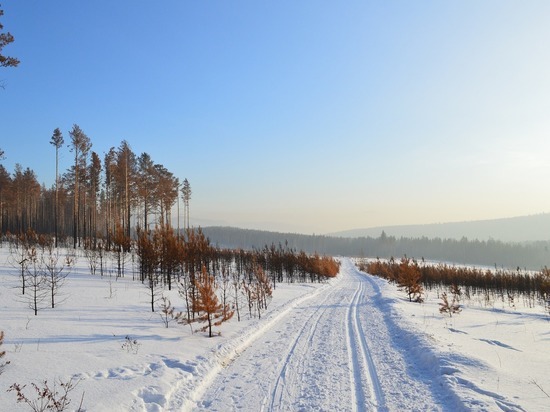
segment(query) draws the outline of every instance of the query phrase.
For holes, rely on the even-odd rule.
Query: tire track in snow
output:
[[[364,282],[355,275],[354,278],[358,285],[347,310],[347,340],[349,351],[350,373],[350,379],[353,390],[353,399],[356,410],[364,410],[368,403],[374,410],[386,410],[384,403],[384,395],[382,391],[376,370],[359,317],[358,307],[364,303]],[[363,382],[368,382],[368,395],[364,391]]]
[[[220,372],[215,382],[211,381],[204,389],[195,404],[197,410],[221,411],[236,410],[276,411],[283,410],[336,410],[347,403],[345,397],[325,393],[326,387],[321,387],[321,405],[331,402],[332,407],[311,405],[319,400],[305,396],[301,391],[314,385],[307,377],[310,370],[311,351],[318,344],[315,340],[325,341],[329,348],[325,353],[333,357],[331,350],[337,341],[319,333],[319,328],[331,329],[335,326],[341,325],[341,337],[345,339],[345,310],[348,305],[342,303],[347,295],[339,286],[342,282],[341,277],[313,298],[310,304],[304,301],[295,307],[288,317],[272,324],[268,333],[258,339],[254,345],[241,352],[227,368]],[[342,367],[347,371],[347,355],[345,342],[340,341],[341,353],[336,354],[341,360]],[[315,381],[330,372],[330,369],[312,377]],[[331,315],[331,311],[340,311],[342,315],[336,318],[327,315]],[[337,398],[341,399],[340,404],[333,401]],[[298,407],[298,403],[306,403],[302,407]],[[350,405],[343,407],[349,411]]]
[[[308,331],[305,345],[311,344],[313,336],[317,330],[320,323],[319,321],[323,316],[329,307],[325,305],[322,311],[314,311],[308,318],[300,332],[296,337],[282,364],[280,372],[272,390],[271,401],[267,411],[273,411],[282,410],[282,405],[284,402],[284,397],[285,393],[290,395],[288,391],[289,385],[287,385],[287,370],[290,364],[291,359],[295,356],[300,357],[302,361],[300,363],[303,367],[304,359],[301,353],[296,354],[298,344],[301,342],[306,330]],[[326,303],[331,295],[336,291],[332,288],[326,295],[322,303]],[[311,322],[315,315],[315,320],[311,326]],[[296,376],[295,370],[290,376]],[[308,328],[305,327],[309,324]]]
[[[170,398],[170,410],[175,409],[181,409],[185,411],[190,411],[196,409],[198,405],[198,401],[210,387],[218,375],[258,340],[277,323],[283,319],[298,306],[326,292],[332,285],[326,284],[309,293],[290,302],[286,306],[275,313],[263,318],[257,329],[250,330],[242,336],[236,338],[222,347],[219,354],[213,364],[208,364],[207,359],[203,358],[204,362],[200,362],[202,367],[209,368],[205,375],[201,374],[195,387],[190,391],[181,393],[181,388],[175,391],[175,395]],[[335,279],[332,286],[340,282],[340,279]],[[333,291],[330,288],[328,292]]]

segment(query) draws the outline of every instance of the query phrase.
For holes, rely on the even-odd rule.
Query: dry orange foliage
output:
[[[192,305],[193,309],[198,315],[191,321],[205,323],[207,324],[199,330],[204,331],[208,330],[210,338],[213,336],[212,331],[212,326],[219,326],[224,322],[230,319],[233,315],[234,311],[230,310],[228,306],[220,303],[216,292],[217,288],[215,278],[208,273],[204,265],[200,276],[195,279],[196,294],[192,296]]]

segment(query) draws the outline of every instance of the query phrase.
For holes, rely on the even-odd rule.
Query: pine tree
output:
[[[0,63],[0,67],[15,67],[21,62],[17,59],[9,56],[5,56],[0,53]],[[14,38],[12,34],[8,32],[4,33],[0,33],[0,52],[2,51],[3,47],[13,42]],[[0,8],[0,17],[4,16],[4,11]],[[0,22],[0,32],[4,27]]]
[[[64,143],[64,139],[62,134],[59,128],[56,128],[53,133],[50,142],[56,149],[56,165],[55,192],[54,219],[55,243],[55,247],[58,247],[58,219],[59,197],[59,176],[58,172],[59,156],[59,149]]]
[[[450,291],[452,295],[452,300],[450,303],[446,292],[443,292],[441,296],[442,302],[438,304],[440,306],[439,310],[441,314],[447,313],[451,318],[453,314],[457,314],[461,312],[461,308],[459,303],[462,292],[456,283],[453,283],[451,286]]]
[[[212,326],[219,326],[224,322],[228,320],[233,316],[234,312],[220,303],[216,293],[217,286],[214,277],[209,274],[203,265],[201,276],[196,278],[195,283],[197,291],[196,296],[192,296],[192,302],[193,310],[199,314],[193,321],[207,323],[200,331],[209,331],[209,337],[213,337],[212,330]]]
[[[421,284],[421,274],[416,262],[411,263],[408,258],[404,257],[399,266],[398,283],[399,287],[403,288],[407,294],[410,302],[414,301],[419,303],[423,302],[422,293],[423,295],[423,288]]]
[[[168,328],[170,322],[176,319],[177,315],[175,312],[175,308],[171,305],[170,299],[164,296],[161,296],[159,306],[160,310],[159,314],[166,328]]]
[[[9,189],[12,184],[12,180],[10,175],[3,165],[0,164],[0,234],[5,232],[7,229],[7,220],[8,213],[5,213],[10,209],[5,205],[8,204],[9,206]],[[1,161],[1,155],[0,158]]]
[[[178,197],[179,180],[161,164],[155,164],[157,182],[156,183],[156,195],[159,201],[160,210],[159,223],[163,225],[171,226],[171,209]]]
[[[149,230],[149,224],[148,217],[155,209],[158,203],[158,199],[155,193],[155,180],[156,170],[154,166],[154,163],[149,154],[143,152],[138,159],[138,166],[137,193],[140,204],[141,202],[143,213],[143,227],[145,231]]]
[[[188,230],[189,228],[189,202],[191,198],[192,193],[190,184],[187,178],[185,178],[183,182],[183,186],[181,190],[184,204],[184,228]]]
[[[158,274],[159,252],[153,239],[149,231],[142,231],[138,229],[137,249],[137,253],[139,257],[140,271],[140,278],[143,284],[148,288],[149,292],[152,313],[155,311],[155,305],[161,295],[160,280]]]
[[[73,171],[74,175],[73,192],[73,248],[76,248],[78,239],[80,235],[79,225],[80,205],[80,189],[82,174],[85,174],[86,168],[86,160],[92,145],[90,140],[86,134],[81,129],[78,125],[74,124],[73,128],[70,132],[71,140],[71,150],[74,154],[74,162]]]
[[[93,239],[93,243],[92,248],[95,249],[97,242],[97,236],[98,232],[97,225],[97,218],[98,212],[97,201],[100,187],[101,173],[101,161],[97,153],[92,151],[91,156],[91,161],[88,172],[89,180],[89,195],[88,197],[90,206],[90,210],[88,218],[88,224],[90,235]]]
[[[122,218],[122,224],[124,231],[126,237],[130,238],[131,232],[130,228],[131,222],[131,205],[134,198],[134,186],[136,171],[136,158],[128,142],[124,139],[121,143],[117,153],[117,157],[116,172],[114,176],[117,185],[121,203],[123,207],[121,208],[120,215]],[[127,252],[129,249],[125,249]]]

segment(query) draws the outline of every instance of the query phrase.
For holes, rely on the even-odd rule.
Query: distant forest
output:
[[[388,236],[383,232],[377,237],[344,238],[340,237],[273,232],[222,227],[207,227],[202,230],[212,243],[223,247],[249,249],[260,248],[267,244],[280,244],[289,248],[312,253],[317,252],[321,254],[337,256],[396,258],[407,256],[411,258],[442,261],[450,263],[493,266],[515,269],[539,270],[550,265],[550,242],[544,241],[517,243],[504,242],[493,240],[469,240],[465,237],[460,240],[422,237],[418,238],[411,238]]]
[[[454,239],[459,240],[463,238],[485,240],[493,239],[505,242],[518,242],[545,241],[550,240],[550,212],[531,215],[485,220],[412,225],[382,226],[363,229],[358,229],[326,234],[330,236],[351,237],[378,237],[384,230],[387,235],[398,237],[414,238],[425,237],[431,238]]]

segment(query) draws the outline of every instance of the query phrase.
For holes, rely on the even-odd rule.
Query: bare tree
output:
[[[51,243],[45,247],[46,248],[43,254],[42,259],[46,281],[50,293],[51,301],[51,307],[54,308],[56,303],[55,298],[59,293],[60,289],[64,284],[66,279],[70,272],[69,271],[73,263],[71,258],[69,257],[62,258],[59,253],[58,249],[53,250]]]
[[[220,288],[221,298],[221,302],[224,309],[230,308],[228,303],[231,285],[231,279],[230,266],[224,261],[222,261],[221,268]]]
[[[159,314],[166,328],[169,328],[169,323],[176,320],[177,316],[175,312],[175,308],[171,304],[170,299],[164,296],[161,296],[159,305],[160,312]]]
[[[47,381],[43,381],[40,385],[33,382],[31,384],[32,389],[31,393],[35,393],[36,398],[29,397],[24,391],[27,385],[22,386],[16,383],[10,386],[7,392],[14,392],[17,398],[17,403],[24,403],[34,412],[44,412],[49,411],[62,412],[68,410],[71,400],[68,396],[73,391],[80,381],[71,379],[63,383],[61,380],[54,382],[53,386],[49,385]],[[85,410],[82,406],[84,397],[83,393],[79,404],[75,411],[80,412]]]
[[[234,306],[237,314],[237,318],[240,323],[241,319],[240,314],[240,302],[242,294],[242,285],[240,275],[240,270],[232,270],[232,279]],[[242,250],[239,252],[243,252]]]
[[[88,263],[89,270],[91,275],[95,275],[98,267],[101,263],[101,251],[100,253],[101,246],[95,247],[91,244],[91,240],[88,239],[85,244],[84,255]]]
[[[48,297],[49,290],[46,278],[42,267],[42,263],[35,246],[31,246],[29,250],[28,257],[29,264],[26,269],[26,275],[27,287],[31,293],[24,295],[23,300],[28,303],[29,308],[33,310],[35,317],[38,313],[38,310],[43,308],[44,303]]]
[[[17,269],[20,275],[21,285],[21,294],[25,296],[26,290],[26,277],[27,269],[29,262],[30,243],[27,237],[27,234],[23,233],[17,237],[15,237],[13,242],[10,243],[10,255],[8,260],[13,267]]]

